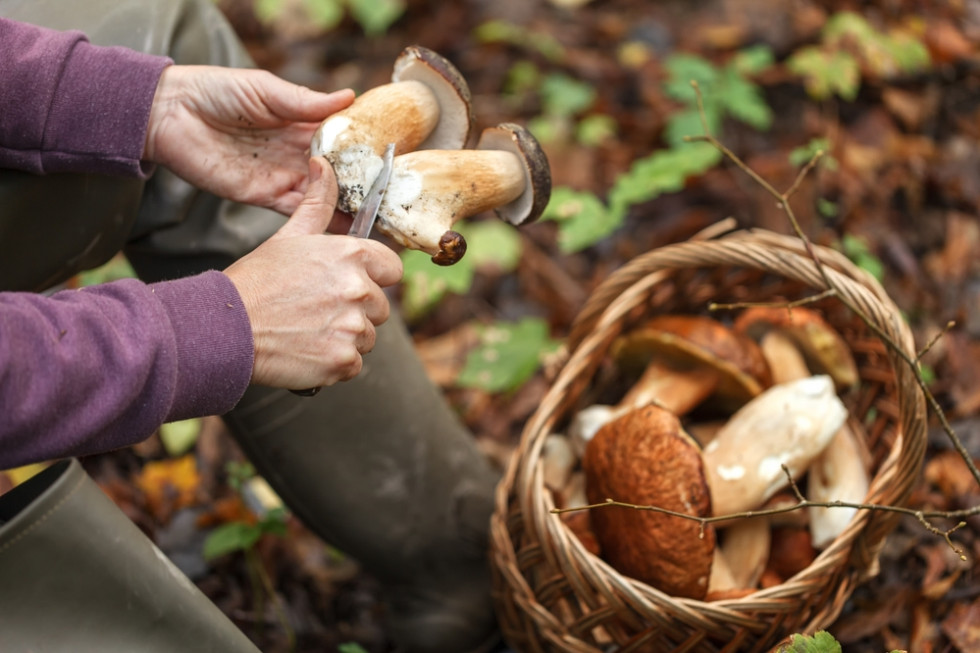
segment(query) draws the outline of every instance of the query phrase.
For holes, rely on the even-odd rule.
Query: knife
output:
[[[390,142],[386,147],[382,159],[382,167],[356,214],[348,234],[355,237],[364,238],[368,237],[372,229],[389,182],[392,168],[395,144]]]
[[[386,147],[382,159],[382,167],[356,214],[348,235],[360,238],[367,238],[370,234],[376,220],[378,212],[389,183],[395,147],[395,143],[389,143]],[[290,390],[294,394],[305,397],[311,397],[319,392],[320,386],[301,390]]]

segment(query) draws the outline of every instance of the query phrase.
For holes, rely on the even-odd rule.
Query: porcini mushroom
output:
[[[788,307],[756,306],[745,310],[736,319],[734,325],[736,330],[760,341],[767,332],[775,330],[787,335],[799,348],[812,371],[830,375],[838,388],[845,389],[854,386],[859,380],[858,370],[849,347],[840,334],[815,311],[802,307]]]
[[[583,461],[589,503],[603,502],[608,498],[644,506],[654,506],[698,517],[710,515],[711,500],[698,447],[683,430],[677,416],[655,405],[648,405],[623,415],[603,426],[588,443]],[[714,528],[703,527],[697,521],[653,511],[619,507],[592,510],[592,526],[605,559],[619,571],[674,596],[703,598],[707,592],[715,542]]]
[[[432,50],[418,46],[410,46],[404,50],[395,61],[390,83],[373,88],[358,96],[350,106],[330,116],[318,127],[311,141],[311,155],[326,157],[334,168],[339,188],[338,209],[351,213],[356,211],[382,166],[382,156],[387,143],[394,143],[396,155],[420,149],[459,149],[468,141],[473,122],[470,91],[464,78],[453,64]]]
[[[681,417],[712,395],[717,396],[726,410],[734,410],[759,393],[771,384],[771,375],[766,361],[758,345],[750,339],[736,333],[717,320],[697,315],[661,315],[652,318],[639,327],[623,335],[613,343],[612,354],[623,371],[643,366],[643,371],[616,405],[594,404],[579,411],[572,418],[567,433],[577,451],[583,451],[585,444],[603,424],[629,411],[651,402]]]
[[[403,246],[427,252],[438,265],[450,265],[460,260],[466,249],[465,239],[451,227],[459,220],[492,209],[505,221],[516,226],[536,220],[547,206],[551,190],[550,166],[540,145],[527,129],[515,124],[504,123],[483,131],[475,150],[420,150],[395,157],[389,184],[378,215],[377,228]]]
[[[699,315],[658,315],[621,337],[614,345],[614,357],[624,365],[639,363],[646,365],[643,372],[618,405],[627,408],[654,402],[678,415],[683,415],[712,395],[731,409],[739,407],[771,384],[771,374],[758,346],[754,341],[733,331],[717,320]]]
[[[788,483],[783,467],[795,478],[802,474],[810,463],[821,453],[845,421],[848,412],[835,393],[832,380],[826,375],[818,375],[771,387],[738,410],[705,448],[703,454],[705,471],[712,494],[712,504],[715,515],[726,515],[755,509]]]
[[[807,498],[816,503],[829,503],[835,501],[854,503],[862,501],[868,492],[870,481],[867,463],[868,454],[858,434],[861,426],[845,422],[821,453],[812,462],[807,473]],[[810,373],[802,353],[791,336],[782,329],[774,328],[763,332],[760,346],[770,365],[775,382],[782,383],[808,377]],[[813,545],[821,550],[842,533],[857,511],[857,508],[838,506],[816,506],[809,509],[809,522]],[[841,369],[849,369],[847,364],[836,366]]]

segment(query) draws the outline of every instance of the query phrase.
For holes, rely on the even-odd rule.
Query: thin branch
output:
[[[733,520],[774,516],[808,508],[848,508],[860,510],[896,513],[916,518],[928,531],[944,538],[952,550],[963,560],[967,560],[964,551],[951,540],[951,534],[965,526],[966,521],[959,521],[952,529],[944,530],[929,523],[927,519],[945,519],[970,516],[980,513],[980,505],[968,510],[952,512],[924,511],[896,506],[839,501],[817,502],[799,496],[796,504],[765,509],[745,511],[723,515],[701,517],[650,505],[639,505],[607,498],[604,502],[568,508],[553,508],[550,513],[557,514],[611,507],[619,507],[653,512],[697,522],[703,529],[708,525],[720,522],[728,522]]]
[[[947,323],[942,331],[934,336],[917,354],[916,358],[916,362],[920,361],[925,354],[929,352],[941,338],[947,334],[955,325],[955,321],[947,321]]]

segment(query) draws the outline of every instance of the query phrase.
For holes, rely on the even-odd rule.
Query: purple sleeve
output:
[[[0,293],[0,469],[37,461],[110,450],[136,443],[151,435],[163,422],[227,412],[239,401],[250,380],[254,352],[249,320],[238,292],[225,274],[213,270],[194,277],[149,285],[129,279],[76,290],[61,291],[47,297],[29,293]]]
[[[168,58],[148,55],[119,47],[100,47],[90,44],[82,33],[75,31],[60,32],[0,18],[0,166],[36,173],[71,172],[145,176],[152,168],[140,160],[144,148],[150,108],[161,73],[172,62]]]

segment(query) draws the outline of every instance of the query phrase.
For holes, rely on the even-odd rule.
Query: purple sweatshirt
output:
[[[239,401],[250,379],[254,354],[251,330],[241,298],[227,276],[216,271],[181,280],[152,284],[126,280],[44,296],[31,293],[0,292],[0,470],[29,462],[110,450],[142,441],[166,421],[227,412]],[[172,61],[123,49],[92,46],[81,33],[52,31],[0,18],[0,166],[37,173],[68,172],[147,176],[153,167],[141,160],[151,104],[161,72]],[[70,207],[65,207],[65,220],[71,220]]]

